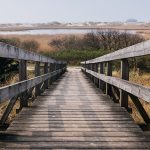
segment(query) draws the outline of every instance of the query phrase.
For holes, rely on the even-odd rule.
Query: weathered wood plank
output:
[[[36,148],[51,149],[55,148],[56,149],[73,149],[71,148],[80,149],[91,149],[95,148],[100,149],[108,149],[112,148],[116,149],[121,148],[119,149],[127,148],[134,149],[132,148],[139,149],[148,149],[149,147],[148,143],[146,142],[118,142],[120,141],[114,142],[110,142],[106,141],[102,142],[75,142],[77,141],[71,142],[55,142],[51,141],[53,142],[19,142],[13,143],[9,142],[4,144],[5,143],[0,142],[1,147],[12,148]]]
[[[7,135],[0,136],[0,140],[4,142],[32,142],[30,141],[35,142],[56,142],[60,141],[65,142],[75,142],[73,141],[80,142],[84,142],[85,140],[85,138],[83,137],[66,137],[64,136],[63,138],[58,136],[59,137],[48,137],[40,136],[42,137],[30,136],[19,136],[9,135],[5,134]],[[147,139],[143,137],[138,138],[134,137],[106,137],[108,138],[104,137],[86,137],[86,140],[92,142],[119,142],[117,141],[124,142],[133,142],[150,141],[150,139]]]
[[[115,132],[111,132],[113,131],[107,132],[103,132],[105,131],[99,132],[92,132],[94,131],[87,132],[81,133],[83,132],[67,132],[69,131],[53,132],[53,133],[49,131],[36,131],[38,132],[26,131],[19,132],[15,131],[8,131],[4,134],[7,134],[8,136],[8,134],[16,136],[17,135],[19,136],[23,135],[28,136],[35,136],[35,137],[39,136],[52,137],[53,134],[53,137],[65,137],[63,136],[68,137],[84,137],[82,136],[87,137],[137,137],[137,138],[141,136],[142,138],[144,134],[141,132],[122,132],[124,131],[118,132],[119,131]]]

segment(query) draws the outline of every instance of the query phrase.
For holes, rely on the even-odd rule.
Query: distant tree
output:
[[[100,46],[100,42],[98,36],[93,32],[89,33],[88,33],[84,36],[83,41],[85,49],[91,49],[89,50],[95,49],[93,50],[97,49],[100,49],[101,47]]]
[[[55,39],[53,40],[49,43],[47,44],[50,45],[56,48],[57,49],[61,49],[63,45],[63,41],[60,39]]]

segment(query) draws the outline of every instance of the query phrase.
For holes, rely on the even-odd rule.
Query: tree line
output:
[[[83,37],[74,36],[76,35],[67,36],[61,39],[55,39],[50,42],[49,41],[49,45],[54,47],[56,51],[49,53],[47,53],[47,55],[54,58],[55,59],[61,59],[67,61],[69,64],[74,65],[79,65],[81,60],[82,61],[83,61],[97,57],[99,57],[103,55],[126,47],[131,46],[144,41],[145,39],[141,36],[138,34],[133,34],[128,32],[122,31],[107,30],[105,31],[98,30],[96,31],[85,34]],[[130,67],[136,70],[139,68],[145,69],[150,68],[150,56],[145,56],[147,57],[139,58],[134,58],[130,59]],[[94,55],[91,54],[93,53]]]
[[[127,32],[115,31],[110,30],[102,31],[96,30],[98,31],[91,32],[86,34],[82,37],[74,36],[76,35],[67,36],[61,39],[53,39],[49,44],[49,45],[54,47],[57,50],[70,50],[72,49],[77,50],[105,50],[109,52],[110,52],[124,48],[138,43],[144,41],[144,38],[141,36],[137,34],[132,34]]]

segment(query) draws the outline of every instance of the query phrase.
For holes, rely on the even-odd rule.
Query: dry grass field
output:
[[[47,52],[52,51],[55,49],[47,44],[49,43],[54,39],[61,39],[67,36],[69,36],[72,34],[63,35],[65,34],[61,34],[59,35],[0,35],[0,37],[5,38],[15,38],[13,37],[20,39],[21,41],[30,40],[36,40],[40,45],[39,51],[44,52],[42,51]],[[77,34],[75,35],[80,37],[84,35],[82,34],[80,35]]]

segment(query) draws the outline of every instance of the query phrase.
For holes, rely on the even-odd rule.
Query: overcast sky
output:
[[[32,23],[57,21],[62,22],[73,22],[96,21],[107,21],[105,22],[114,21],[124,21],[130,18],[134,18],[140,21],[150,21],[150,0],[0,0],[0,23]]]

